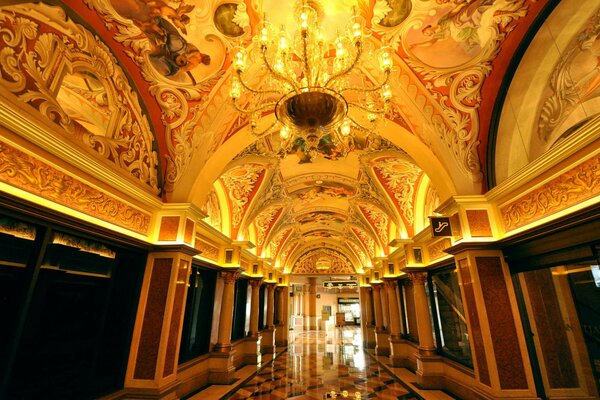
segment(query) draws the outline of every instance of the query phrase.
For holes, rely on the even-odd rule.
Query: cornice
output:
[[[530,182],[544,173],[551,170],[563,161],[577,152],[589,146],[598,140],[598,133],[600,130],[600,116],[586,124],[566,141],[549,150],[541,156],[528,164],[510,177],[487,192],[485,196],[490,202],[501,201],[510,196],[515,197],[521,196],[544,184],[541,183],[524,192],[520,192],[519,189],[525,186]],[[561,168],[543,181],[545,182],[552,179],[572,167],[571,165]],[[586,154],[586,160],[599,152],[600,148],[598,148]]]

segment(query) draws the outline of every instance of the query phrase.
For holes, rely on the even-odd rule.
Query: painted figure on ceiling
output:
[[[172,76],[178,73],[186,73],[201,64],[210,65],[210,56],[201,52],[197,47],[187,41],[182,35],[187,33],[186,26],[190,21],[189,13],[194,9],[194,5],[188,5],[182,0],[176,9],[162,0],[111,0],[111,4],[120,15],[131,20],[145,35],[149,40],[151,47],[150,58],[155,68],[165,76]]]

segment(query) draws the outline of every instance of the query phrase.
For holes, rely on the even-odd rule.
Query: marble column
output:
[[[429,310],[429,301],[426,293],[425,286],[427,283],[427,272],[412,272],[408,274],[413,286],[413,292],[419,337],[419,353],[426,355],[430,355],[435,354],[435,347],[431,322],[431,316]]]
[[[233,316],[235,289],[235,283],[240,275],[240,271],[236,269],[231,271],[221,271],[220,276],[223,282],[223,289],[219,319],[219,326],[217,340],[214,349],[215,353],[215,367],[209,373],[209,379],[210,383],[221,384],[229,384],[235,381],[235,367],[233,362],[234,354],[231,344],[231,340]]]
[[[425,388],[432,389],[443,387],[443,366],[440,357],[436,353],[429,308],[429,301],[426,293],[425,286],[427,283],[427,272],[410,272],[408,275],[413,287],[413,294],[419,342],[418,352],[415,354],[417,362],[417,369],[416,374],[418,383]]]
[[[313,277],[308,277],[309,285],[309,330],[317,330],[317,309],[316,305],[317,287],[317,278]]]
[[[177,380],[178,346],[181,339],[182,327],[186,301],[187,285],[193,257],[198,252],[192,248],[181,245],[150,253],[147,259],[134,330],[125,380],[125,387],[138,393],[149,399],[176,399],[172,384]]]
[[[251,287],[251,308],[249,329],[248,336],[253,337],[258,337],[259,313],[259,305],[260,301],[259,297],[260,293],[260,287],[262,284],[262,278],[260,279],[250,279],[249,283]]]
[[[396,367],[407,366],[408,358],[408,347],[402,336],[401,312],[397,295],[397,282],[396,277],[392,279],[386,279],[384,285],[387,296],[387,301],[389,305],[390,317],[390,359],[392,366]]]
[[[248,337],[244,344],[244,354],[245,364],[251,365],[256,364],[260,364],[262,360],[261,347],[261,340],[262,338],[258,331],[260,294],[260,287],[262,284],[262,278],[249,279],[249,284],[251,288],[251,306]]]
[[[303,305],[303,326],[305,330],[308,330],[310,326],[309,307],[309,286],[310,285],[307,284],[303,285],[303,300],[304,298]]]
[[[385,328],[384,323],[382,307],[382,292],[385,294],[382,290],[382,283],[376,283],[372,284],[376,326],[375,330],[376,344],[376,355],[389,356],[390,352],[389,338],[389,334]]]
[[[289,286],[280,286],[277,288],[279,291],[277,316],[278,322],[276,333],[276,347],[283,347],[287,346],[288,342],[287,338],[288,334],[289,326],[288,304],[289,298]]]
[[[363,346],[367,349],[374,349],[376,345],[374,326],[372,323],[374,319],[373,312],[371,293],[372,290],[370,286],[364,286],[360,288],[361,316],[361,323],[363,338]]]
[[[274,299],[275,283],[266,283],[267,301],[267,305],[266,326],[262,333],[262,344],[261,349],[263,354],[275,354],[275,337],[274,314]]]

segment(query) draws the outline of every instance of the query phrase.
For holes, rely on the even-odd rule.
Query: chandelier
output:
[[[363,39],[368,35],[362,20],[355,12],[345,30],[338,33],[333,41],[327,41],[319,26],[320,19],[316,10],[304,2],[296,8],[295,14],[297,31],[290,37],[284,27],[276,29],[264,18],[258,26],[253,45],[247,48],[239,46],[234,49],[232,63],[233,70],[230,95],[236,111],[249,116],[252,133],[260,137],[278,132],[283,156],[300,145],[311,157],[323,153],[323,146],[332,146],[338,155],[344,156],[355,147],[355,136],[360,131],[365,138],[385,116],[392,94],[388,83],[392,66],[392,51],[386,46],[376,51],[368,46],[369,42]],[[363,72],[367,63],[372,63],[368,74],[378,73],[379,81]],[[275,114],[275,122],[270,124],[262,119],[271,114]]]

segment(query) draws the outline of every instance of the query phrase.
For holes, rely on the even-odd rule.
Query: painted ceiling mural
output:
[[[229,98],[233,47],[252,47],[264,11],[273,25],[292,25],[288,20],[295,1],[261,0],[84,0],[80,2],[65,1],[63,6],[96,31],[89,32],[71,20],[69,29],[84,38],[80,42],[57,36],[58,26],[70,20],[57,7],[19,2],[22,18],[0,7],[2,34],[0,83],[23,102],[28,102],[70,134],[72,140],[86,146],[142,182],[167,202],[195,203],[206,214],[205,223],[237,240],[255,240],[257,257],[267,256],[294,273],[315,274],[318,257],[330,257],[335,273],[352,274],[372,265],[373,258],[389,254],[391,240],[415,236],[426,223],[426,217],[452,194],[481,194],[484,176],[480,128],[482,117],[479,110],[495,99],[482,97],[482,89],[496,68],[494,61],[505,53],[512,55],[518,44],[507,41],[514,29],[522,33],[536,16],[527,14],[532,7],[538,11],[547,0],[309,0],[317,10],[326,34],[335,33],[355,8],[371,31],[366,47],[375,49],[389,44],[395,57],[390,82],[393,95],[386,119],[377,131],[356,133],[350,152],[345,156],[325,137],[311,153],[301,141],[282,151],[280,135],[254,136],[249,130],[250,119],[237,113]],[[34,76],[35,69],[14,70],[12,59],[51,61],[50,43],[89,61],[90,69],[66,74],[60,90],[50,99],[52,107],[41,107],[49,98],[39,82],[48,78]],[[575,88],[550,83],[547,100],[575,91],[580,101],[598,97],[598,74],[571,66],[574,59],[596,57],[598,44],[597,21],[591,18],[590,27],[573,45],[573,51],[558,70],[578,74],[585,85]],[[551,136],[554,128],[544,121],[557,121],[569,112],[567,107],[556,110],[546,105],[540,113],[540,135]],[[43,29],[31,10],[48,17],[48,26]],[[375,66],[368,63],[362,67],[368,78]],[[264,78],[259,71],[253,79]]]

